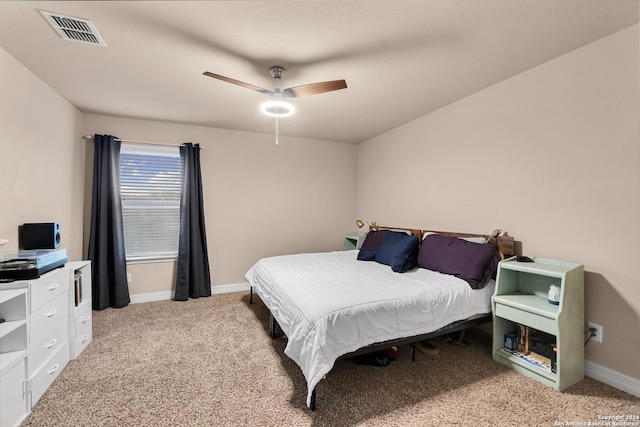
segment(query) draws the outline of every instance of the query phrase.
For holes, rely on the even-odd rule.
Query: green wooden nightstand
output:
[[[366,237],[366,233],[353,233],[345,235],[343,243],[343,250],[351,250],[360,249]]]
[[[562,391],[584,379],[584,269],[581,265],[534,257],[534,262],[517,262],[515,257],[500,262],[497,275],[496,289],[492,298],[493,318],[493,359],[557,390]],[[555,346],[551,356],[552,365],[551,369],[533,364],[521,357],[504,349],[505,335],[518,330],[520,324],[534,331],[541,331],[551,337]],[[547,298],[549,288],[552,284],[560,288],[559,305],[551,304]],[[556,362],[554,367],[553,361],[554,357]]]

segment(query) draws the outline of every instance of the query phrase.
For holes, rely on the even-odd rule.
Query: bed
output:
[[[493,279],[498,260],[513,253],[513,238],[495,231],[491,235],[442,232],[373,225],[360,250],[297,254],[262,258],[245,274],[251,288],[251,300],[255,290],[270,312],[273,337],[276,323],[287,337],[285,354],[301,368],[307,382],[307,405],[315,411],[316,386],[338,359],[382,348],[416,341],[491,320],[491,297],[496,283]],[[391,240],[404,243],[389,246]]]

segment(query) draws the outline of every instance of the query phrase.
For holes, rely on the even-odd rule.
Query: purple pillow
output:
[[[467,281],[472,288],[477,289],[483,288],[495,274],[500,258],[500,254],[496,246],[489,244],[472,243],[456,237],[446,237],[432,233],[424,239],[418,255],[418,265],[423,268],[455,276]]]

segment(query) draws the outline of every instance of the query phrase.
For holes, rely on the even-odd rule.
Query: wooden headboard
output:
[[[419,229],[400,227],[395,227],[379,226],[375,222],[370,225],[370,230],[394,230],[405,231],[417,236],[422,243],[423,236],[427,233],[436,233],[443,236],[450,237],[483,237],[486,239],[491,239],[489,243],[496,245],[504,258],[515,255],[514,238],[501,230],[497,229],[492,234],[472,233],[465,233]]]
[[[421,240],[422,240],[422,231],[421,229],[417,229],[400,227],[392,227],[380,226],[375,223],[375,222],[370,225],[369,229],[378,231],[381,230],[385,230],[404,231],[416,236],[417,237]]]

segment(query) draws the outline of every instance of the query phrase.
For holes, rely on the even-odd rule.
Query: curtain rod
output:
[[[141,141],[127,140],[118,138],[115,138],[115,142],[116,141],[124,143],[136,144],[147,145],[167,146],[174,147],[179,147],[177,146],[172,144],[164,143],[153,142]],[[86,135],[82,138],[88,140],[92,140],[94,139],[94,135]],[[202,147],[199,148],[202,149]]]

